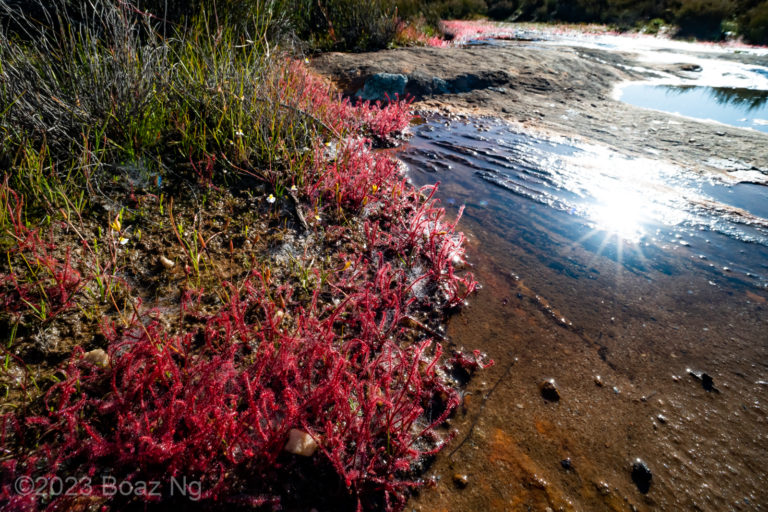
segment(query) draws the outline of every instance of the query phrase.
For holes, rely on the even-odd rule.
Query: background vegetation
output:
[[[759,44],[768,44],[768,1],[760,0],[443,0],[432,2],[426,0],[422,3],[429,11],[442,18],[460,17],[469,18],[484,15],[496,20],[532,21],[593,22],[612,24],[623,30],[638,28],[654,31],[662,24],[676,25],[678,35],[685,37],[692,36],[716,41],[735,31],[749,42]]]
[[[402,36],[405,25],[412,25],[431,36],[439,32],[439,20],[444,19],[469,19],[485,17],[499,21],[524,21],[584,23],[591,22],[610,24],[621,30],[637,29],[653,33],[666,25],[674,35],[717,41],[730,36],[742,36],[748,43],[768,44],[768,0],[372,0],[365,2],[349,0],[136,0],[133,4],[137,12],[151,12],[154,23],[162,23],[163,33],[170,33],[176,27],[187,22],[203,10],[217,23],[242,29],[256,18],[268,21],[265,32],[269,41],[296,46],[305,51],[364,51],[378,49],[405,42]],[[34,0],[11,0],[8,4],[17,6],[29,13],[41,13]],[[70,7],[82,4],[82,0],[65,0]],[[116,5],[126,4],[121,0],[113,0]]]

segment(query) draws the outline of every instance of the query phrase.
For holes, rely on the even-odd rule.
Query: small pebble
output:
[[[595,483],[595,486],[600,494],[604,496],[608,496],[610,493],[610,487],[606,482],[602,481]]]
[[[598,375],[594,377],[594,383],[599,387],[603,387],[604,383],[602,377],[599,375]]]
[[[173,268],[176,265],[173,261],[162,255],[159,256],[159,261],[164,268],[169,269]]]
[[[632,479],[641,493],[645,494],[649,491],[652,479],[652,472],[644,461],[638,458],[632,463],[631,472]]]
[[[572,462],[570,458],[566,458],[566,459],[561,460],[560,463],[563,469],[567,470],[571,470],[573,467]]]
[[[307,433],[301,430],[295,429],[291,429],[289,433],[289,438],[284,448],[285,451],[294,454],[308,457],[312,456],[318,448],[317,442]]]
[[[93,365],[102,367],[106,367],[109,363],[109,359],[108,355],[104,350],[99,348],[90,351],[84,354],[84,360]]]
[[[466,488],[469,482],[468,475],[460,473],[457,473],[453,475],[453,481],[457,488]]]
[[[546,400],[555,402],[560,400],[560,394],[555,382],[554,379],[547,379],[541,383],[539,387],[542,397]]]

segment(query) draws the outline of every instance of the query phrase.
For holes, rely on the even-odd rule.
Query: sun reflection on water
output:
[[[678,207],[683,193],[674,183],[674,178],[680,170],[672,165],[667,166],[641,158],[618,157],[605,148],[592,147],[586,151],[571,158],[563,171],[563,188],[567,190],[578,190],[584,202],[582,212],[593,224],[593,230],[586,237],[603,236],[603,246],[610,243],[639,243],[655,226],[662,225],[672,226],[684,221],[685,213]]]
[[[638,242],[645,234],[643,224],[647,219],[646,214],[650,205],[639,193],[622,187],[617,187],[613,190],[601,189],[595,195],[595,203],[588,211],[588,215],[595,223],[597,228],[603,230],[627,241]]]

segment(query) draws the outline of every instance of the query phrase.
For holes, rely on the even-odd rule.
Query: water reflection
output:
[[[744,109],[748,112],[763,107],[768,101],[768,91],[752,89],[731,87],[710,87],[683,85],[659,86],[665,87],[670,94],[676,95],[685,94],[700,89],[710,96],[710,98],[719,104],[724,105],[732,105],[740,109]]]
[[[643,224],[643,217],[644,203],[642,198],[639,194],[620,188],[614,191],[605,191],[605,195],[599,193],[595,198],[597,203],[590,210],[590,215],[595,221],[601,230],[604,230],[621,238],[637,242],[644,235]]]
[[[741,88],[695,86],[683,85],[667,85],[629,84],[621,90],[620,100],[636,106],[668,112],[705,120],[712,120],[738,127],[747,127],[768,133],[768,91],[764,90]]]
[[[760,473],[752,470],[766,460],[765,432],[766,330],[766,279],[768,267],[768,187],[708,181],[657,161],[628,157],[600,147],[534,138],[504,125],[477,120],[450,123],[444,119],[421,126],[402,156],[409,162],[409,177],[419,185],[440,181],[439,195],[454,214],[463,203],[467,205],[459,227],[467,233],[472,270],[484,288],[450,324],[448,334],[456,345],[489,352],[498,364],[472,381],[451,427],[461,433],[448,453],[438,457],[430,472],[438,484],[407,508],[415,510],[512,510],[526,506],[534,510],[613,510],[648,507],[661,510],[730,510],[747,495],[752,503],[766,503]],[[628,470],[636,453],[642,455],[654,472],[653,502],[636,490]],[[540,383],[554,377],[563,399],[555,403],[542,398]],[[459,472],[472,478],[468,486],[458,491],[451,478]],[[704,390],[704,370],[722,393]],[[707,475],[716,475],[722,485],[704,486]]]

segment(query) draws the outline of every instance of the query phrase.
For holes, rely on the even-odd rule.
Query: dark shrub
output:
[[[438,4],[440,16],[445,19],[465,19],[475,17],[479,15],[484,15],[487,11],[487,3],[483,0],[446,0]]]
[[[679,36],[690,36],[707,39],[721,39],[721,26],[722,22],[731,16],[735,7],[732,1],[726,0],[690,0],[683,3],[680,8],[676,11],[676,20],[680,28]]]
[[[316,48],[327,50],[341,50],[364,51],[386,47],[395,37],[397,25],[394,3],[388,0],[371,0],[367,2],[360,2],[356,0],[289,0],[289,5],[299,37],[310,42]]]
[[[765,1],[751,9],[744,15],[740,19],[740,30],[747,41],[756,44],[768,44],[768,1]]]
[[[511,18],[514,14],[517,8],[515,2],[508,0],[501,0],[503,1],[492,3],[489,7],[487,13],[489,17],[495,20],[505,20]]]

